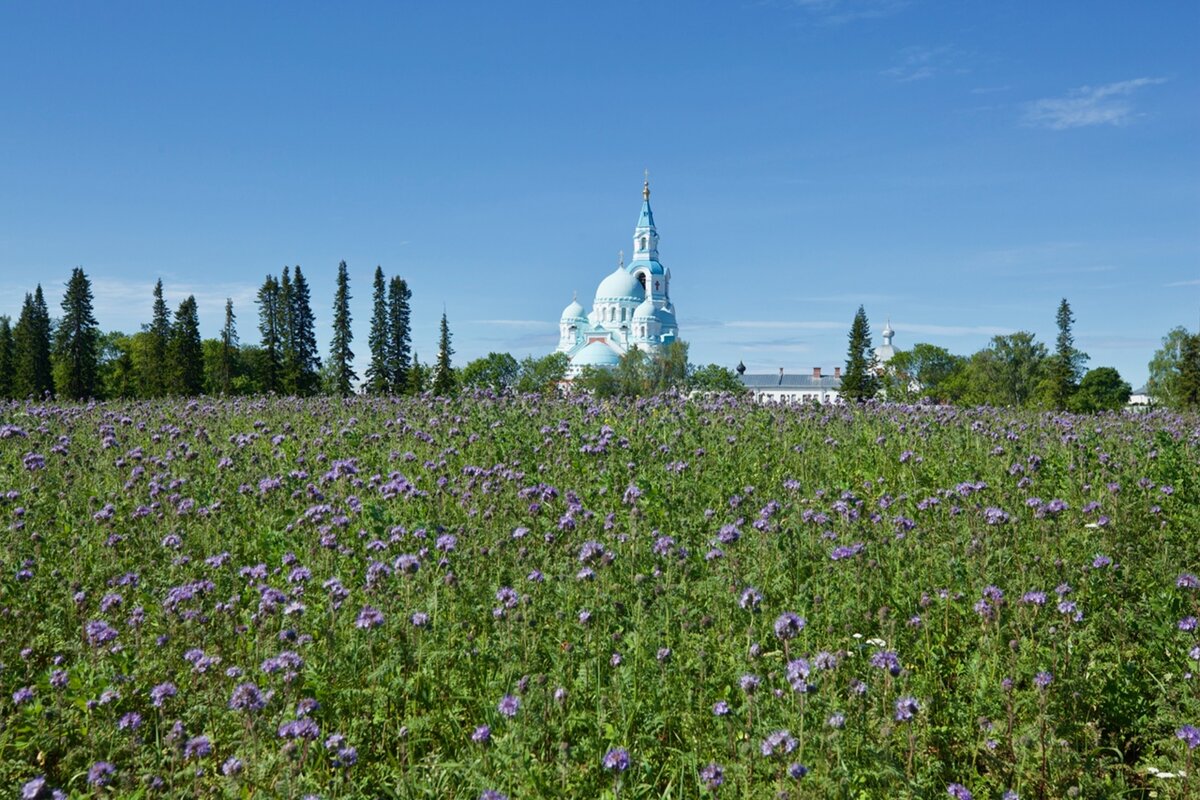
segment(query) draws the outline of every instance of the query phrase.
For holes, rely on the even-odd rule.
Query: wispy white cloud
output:
[[[1169,288],[1191,286],[1200,286],[1200,279],[1177,281],[1164,284],[1165,287]]]
[[[953,48],[948,45],[933,48],[917,46],[904,48],[898,52],[899,59],[897,64],[880,72],[881,75],[902,83],[916,81],[931,78],[948,68],[953,58]]]
[[[891,326],[899,333],[906,333],[941,336],[986,336],[1007,335],[1015,332],[1015,328],[1010,327],[979,325],[981,326],[961,326],[915,323],[895,323]]]
[[[1011,89],[1011,86],[1007,85],[1000,85],[1002,86],[984,87],[978,87],[970,89],[970,94],[977,95],[983,95],[999,93],[1007,91]]]
[[[498,326],[514,328],[552,328],[557,326],[555,322],[547,320],[530,319],[526,320],[520,319],[477,319],[473,320],[468,320],[466,324]]]
[[[1167,79],[1142,77],[1098,86],[1084,86],[1071,90],[1064,97],[1044,98],[1026,104],[1024,119],[1026,125],[1058,130],[1098,125],[1126,125],[1136,116],[1130,97],[1144,87],[1163,83]]]
[[[790,320],[782,321],[758,320],[739,320],[725,322],[723,327],[745,329],[783,329],[806,330],[827,330],[848,329],[850,325],[846,322],[824,321],[794,321]]]
[[[814,19],[825,25],[837,26],[857,21],[887,17],[899,12],[909,4],[909,0],[787,0],[789,4],[806,12]]]

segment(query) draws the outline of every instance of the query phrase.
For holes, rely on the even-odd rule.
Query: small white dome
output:
[[[635,320],[646,319],[654,319],[656,315],[656,307],[651,297],[647,297],[642,303],[638,305],[634,312],[633,317]]]
[[[585,311],[582,305],[574,298],[571,303],[563,310],[561,317],[561,321],[586,321]]]

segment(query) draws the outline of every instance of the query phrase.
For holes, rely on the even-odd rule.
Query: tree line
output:
[[[232,299],[226,299],[223,324],[217,339],[201,339],[196,297],[186,297],[172,314],[164,299],[162,280],[155,282],[150,305],[150,320],[138,332],[101,331],[94,315],[91,282],[81,267],[73,270],[61,302],[62,317],[52,320],[41,284],[26,296],[17,322],[0,315],[0,398],[137,399],[202,395],[245,395],[266,393],[305,396],[325,393],[345,396],[359,389],[372,393],[419,393],[429,388],[430,369],[422,366],[411,349],[411,293],[404,279],[396,276],[386,281],[381,267],[376,267],[374,305],[369,341],[371,360],[364,383],[359,388],[353,364],[349,277],[345,261],[338,264],[330,352],[323,361],[318,351],[309,284],[301,268],[285,266],[280,274],[268,274],[256,294],[258,343],[241,343]]]
[[[1075,319],[1067,300],[1063,297],[1055,314],[1057,333],[1052,351],[1029,331],[994,336],[986,347],[970,355],[957,355],[940,346],[920,342],[907,351],[898,351],[885,363],[876,363],[867,317],[861,305],[850,328],[848,353],[841,391],[845,399],[861,401],[875,396],[903,402],[926,401],[964,405],[991,405],[1088,412],[1120,409],[1127,404],[1133,390],[1114,368],[1105,366],[1085,369],[1090,356],[1075,347],[1073,328]],[[1200,336],[1178,327],[1170,332],[1150,363],[1149,395],[1154,404],[1177,409],[1200,408]]]

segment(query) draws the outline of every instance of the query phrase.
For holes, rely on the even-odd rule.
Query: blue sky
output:
[[[662,260],[673,271],[672,295],[695,362],[802,371],[843,363],[850,320],[862,302],[877,334],[889,317],[901,348],[922,340],[970,354],[995,334],[1027,329],[1052,343],[1056,305],[1065,295],[1075,311],[1077,342],[1097,366],[1116,366],[1136,387],[1146,379],[1146,363],[1169,327],[1200,324],[1200,9],[1196,2],[987,3],[970,0],[731,0],[727,2],[31,3],[0,5],[0,312],[16,316],[24,292],[41,280],[55,312],[70,268],[81,265],[93,279],[101,327],[132,331],[148,320],[152,282],[161,276],[170,302],[195,293],[205,335],[216,334],[225,297],[233,297],[244,342],[257,340],[253,294],[266,274],[299,262],[312,284],[319,339],[326,346],[336,264],[345,258],[351,269],[357,352],[364,363],[372,270],[406,277],[414,294],[414,345],[424,360],[434,356],[439,314],[448,312],[459,364],[492,350],[539,355],[554,349],[558,315],[577,290],[584,305],[632,238],[644,168],[649,168]]]

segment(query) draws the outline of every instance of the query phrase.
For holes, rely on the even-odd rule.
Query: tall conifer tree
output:
[[[1075,348],[1072,327],[1074,318],[1066,298],[1062,298],[1056,314],[1056,322],[1058,329],[1055,352],[1048,360],[1043,392],[1044,401],[1050,408],[1062,410],[1067,408],[1071,398],[1078,388],[1088,356]]]
[[[153,291],[152,320],[146,329],[149,334],[148,363],[142,365],[144,374],[140,376],[143,391],[147,396],[160,397],[166,395],[171,377],[166,369],[171,333],[171,320],[168,308],[164,299],[162,279],[158,279]]]
[[[261,338],[262,357],[258,379],[260,389],[265,392],[279,392],[281,387],[281,333],[278,328],[280,317],[278,307],[280,300],[280,290],[279,283],[273,275],[268,275],[257,293],[257,302],[259,309],[259,330]]]
[[[231,394],[233,389],[233,382],[237,369],[237,359],[239,351],[239,342],[236,327],[236,319],[231,298],[227,298],[225,306],[225,318],[220,337],[220,347],[215,384],[220,394],[225,395]]]
[[[451,336],[446,315],[443,311],[440,326],[439,349],[434,369],[433,388],[434,394],[442,396],[453,394],[455,383],[451,360],[454,351],[451,345]]]
[[[97,349],[99,336],[96,319],[93,314],[93,298],[90,282],[82,269],[77,267],[72,271],[62,303],[63,314],[55,334],[54,351],[57,362],[57,386],[59,395],[69,399],[80,400],[96,396],[96,386],[98,354]]]
[[[390,381],[389,382],[387,351],[389,340],[389,321],[385,280],[382,268],[378,265],[374,273],[373,290],[373,309],[370,325],[368,343],[370,354],[370,362],[365,374],[366,389],[369,393],[378,395],[388,393]]]
[[[293,288],[289,266],[284,266],[279,283],[279,299],[276,306],[277,316],[276,327],[279,337],[279,344],[281,372],[280,382],[282,393],[289,395],[298,395],[298,361],[295,348],[295,332],[293,322]]]
[[[169,359],[172,369],[171,373],[172,381],[171,389],[173,393],[185,396],[199,395],[203,391],[204,379],[203,352],[199,329],[197,302],[193,296],[189,296],[180,305],[176,312],[172,327],[169,351]]]
[[[294,374],[295,390],[298,395],[309,396],[318,390],[320,362],[315,335],[315,323],[311,305],[310,290],[299,265],[295,266],[293,277],[290,300],[290,319],[292,331],[292,347],[291,354],[294,361],[290,368]]]
[[[39,400],[48,392],[53,392],[53,381],[50,355],[51,343],[51,322],[40,283],[32,295],[27,294],[14,333],[14,380],[13,393],[17,398],[31,397]]]
[[[13,397],[14,363],[14,344],[10,318],[5,315],[0,315],[0,399],[9,399]]]
[[[330,356],[331,380],[333,393],[343,396],[349,396],[353,390],[353,383],[357,376],[353,368],[354,355],[350,347],[352,341],[351,318],[349,303],[351,298],[349,287],[348,269],[345,261],[340,261],[338,269],[333,311],[333,331]]]
[[[409,374],[412,362],[410,355],[411,334],[410,327],[410,306],[411,292],[402,278],[395,276],[389,281],[387,362],[390,391],[394,394],[400,394],[410,390]]]
[[[869,325],[864,308],[860,305],[852,323],[849,335],[849,342],[847,359],[840,390],[841,397],[848,400],[861,401],[872,398],[878,393],[880,387],[878,377],[875,372],[874,356]]]

